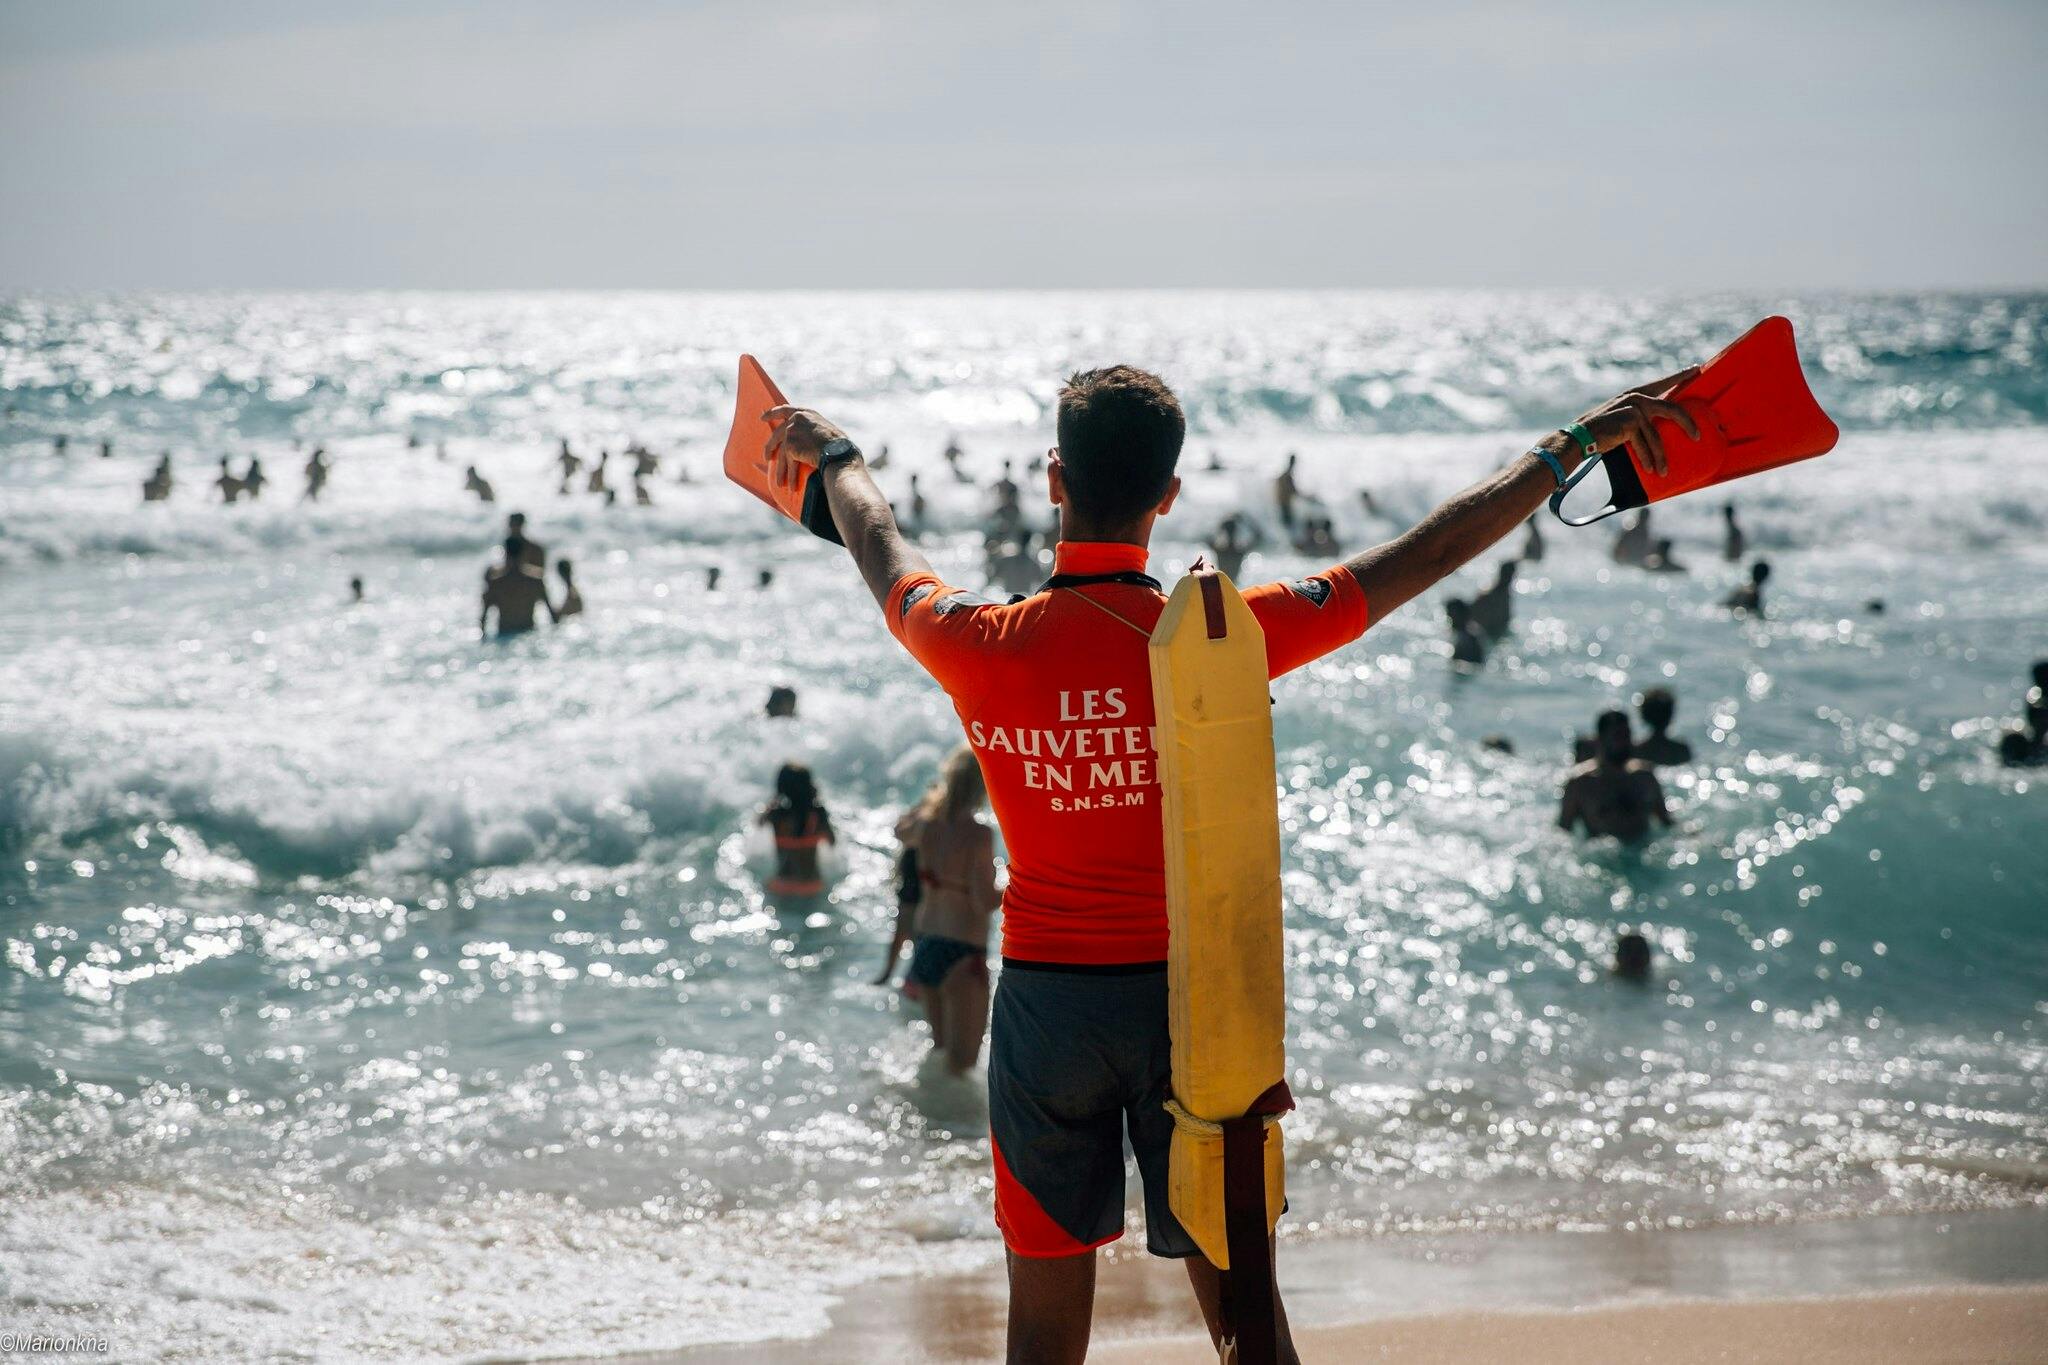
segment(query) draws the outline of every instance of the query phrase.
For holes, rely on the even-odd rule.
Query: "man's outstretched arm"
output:
[[[1367,550],[1345,563],[1362,590],[1375,622],[1451,574],[1535,513],[1557,484],[1551,468],[1533,452],[1520,456],[1504,470],[1456,494],[1399,537]],[[1662,396],[1697,373],[1695,367],[1609,399],[1580,418],[1601,454],[1631,443],[1656,473],[1664,473],[1664,453],[1649,418],[1656,416],[1675,422],[1696,438],[1698,433],[1690,414]],[[1584,458],[1578,443],[1559,431],[1539,442],[1570,473]]]
[[[828,504],[841,537],[878,604],[886,606],[892,587],[908,574],[932,571],[928,561],[900,530],[889,504],[858,455],[832,462],[822,473]],[[764,414],[774,427],[768,450],[777,460],[816,469],[822,449],[846,433],[810,409],[783,406]]]

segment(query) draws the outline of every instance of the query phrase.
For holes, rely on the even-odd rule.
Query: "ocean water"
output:
[[[1163,371],[1190,410],[1189,489],[1153,560],[1170,575],[1226,509],[1264,510],[1264,483],[1291,450],[1351,547],[1385,536],[1598,396],[1703,356],[1768,311],[1793,317],[1818,394],[1845,428],[1836,453],[1734,487],[1751,538],[1776,568],[1767,620],[1730,619],[1713,498],[1659,510],[1692,573],[1652,577],[1607,563],[1608,531],[1548,527],[1549,557],[1520,578],[1514,634],[1478,677],[1450,673],[1440,602],[1489,578],[1496,553],[1275,690],[1292,1002],[1289,1236],[1692,1226],[2048,1205],[2048,791],[1991,757],[2048,630],[2048,295],[1161,294],[164,296],[0,300],[0,1322],[106,1331],[128,1357],[389,1359],[603,1353],[808,1332],[868,1276],[992,1263],[985,1115],[975,1088],[932,1075],[905,1002],[870,985],[888,929],[892,821],[959,736],[950,707],[891,641],[844,560],[715,481],[736,353],[755,351],[791,392],[893,454],[880,479],[896,495],[918,470],[935,509],[925,548],[956,581],[979,583],[981,490],[954,481],[937,452],[956,434],[978,479],[1049,445],[1052,390],[1068,369],[1124,359]],[[1567,839],[1552,824],[1572,734],[1652,682],[1673,686],[1697,762],[1665,777],[1682,829],[1633,852]],[[794,910],[764,900],[750,819],[784,757],[811,763],[843,834],[829,900]],[[476,579],[510,509],[579,570],[589,616],[509,645],[477,641]],[[641,438],[666,457],[652,509],[555,494],[549,458],[559,436],[585,450]],[[259,504],[221,508],[202,489],[219,454],[260,455],[275,482]],[[1603,960],[1624,924],[1658,945],[1658,983],[1644,991],[1607,980]],[[336,465],[324,500],[301,505],[297,442],[326,444]],[[137,485],[165,447],[182,481],[170,504],[141,506]],[[800,690],[798,722],[761,716],[772,682]],[[1253,556],[1248,579],[1322,567],[1279,553]],[[495,508],[461,491],[472,462],[498,487]]]

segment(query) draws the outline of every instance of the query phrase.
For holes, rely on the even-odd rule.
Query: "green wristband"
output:
[[[1589,430],[1581,423],[1574,423],[1560,429],[1581,448],[1583,458],[1588,461],[1598,458],[1599,454],[1595,440]]]

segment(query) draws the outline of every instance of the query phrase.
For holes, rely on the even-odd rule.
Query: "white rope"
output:
[[[1188,1112],[1174,1099],[1170,1097],[1164,1101],[1164,1107],[1173,1118],[1176,1128],[1197,1135],[1207,1137],[1221,1137],[1225,1129],[1221,1123],[1200,1118]],[[1276,1113],[1261,1116],[1266,1127],[1270,1128],[1280,1123],[1284,1115]]]

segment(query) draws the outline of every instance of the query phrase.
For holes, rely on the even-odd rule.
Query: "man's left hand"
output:
[[[845,437],[845,432],[813,410],[791,405],[782,405],[767,411],[762,417],[771,424],[771,433],[765,449],[767,455],[776,462],[776,477],[786,480],[793,472],[793,466],[816,467],[823,447],[833,441]]]

